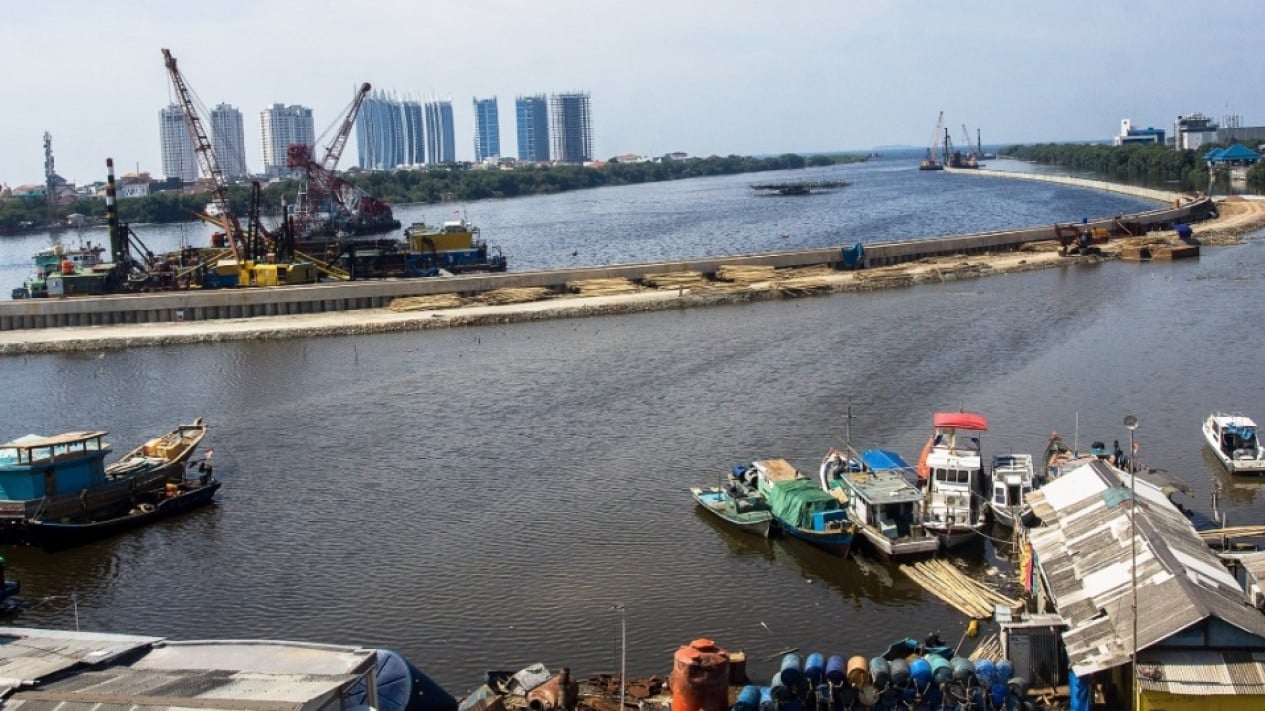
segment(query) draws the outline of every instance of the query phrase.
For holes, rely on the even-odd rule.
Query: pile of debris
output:
[[[532,711],[620,711],[620,701],[622,697],[626,709],[637,709],[642,701],[660,696],[665,692],[665,682],[657,677],[629,680],[621,691],[620,676],[605,674],[583,681],[574,680],[568,667],[563,667],[555,675],[541,662],[516,672],[490,671],[486,673],[484,684],[459,702],[459,711],[518,711],[526,708]]]

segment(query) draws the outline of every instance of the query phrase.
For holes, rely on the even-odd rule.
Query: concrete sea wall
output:
[[[712,276],[721,265],[764,265],[782,268],[826,265],[835,268],[843,268],[843,250],[852,245],[837,247],[677,261],[556,270],[409,279],[390,279],[280,287],[202,290],[109,296],[0,301],[0,331],[85,326],[199,321],[332,312],[383,308],[396,298],[453,293],[468,297],[499,288],[544,287],[564,294],[568,282],[599,278],[621,277],[636,281],[650,274],[680,271],[695,271]],[[935,256],[1011,251],[1029,242],[1055,239],[1053,225],[954,236],[865,244],[863,267],[887,266]],[[1198,221],[1213,211],[1212,200],[1202,199],[1181,203],[1175,194],[1130,189],[1131,194],[1165,201],[1164,208],[1118,217],[1153,228],[1165,228],[1175,222]],[[1111,228],[1116,219],[1108,217],[1087,222],[1087,226]],[[1005,177],[1036,179],[1027,174],[1009,174]],[[962,171],[986,176],[992,171]],[[1051,182],[1080,181],[1075,178],[1062,178]]]

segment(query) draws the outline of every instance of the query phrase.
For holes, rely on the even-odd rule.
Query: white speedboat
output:
[[[1029,525],[1034,522],[1031,507],[1025,500],[1027,495],[1036,488],[1032,454],[996,454],[993,458],[991,473],[991,489],[989,504],[995,520],[1005,526],[1013,528],[1018,523]]]
[[[1261,443],[1256,423],[1249,417],[1239,414],[1212,413],[1206,418],[1201,429],[1209,446],[1229,472],[1233,474],[1256,474],[1265,473],[1265,447]]]

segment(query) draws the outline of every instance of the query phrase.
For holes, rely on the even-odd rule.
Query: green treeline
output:
[[[726,156],[629,163],[610,162],[594,167],[561,165],[520,167],[512,170],[474,169],[459,165],[419,170],[349,174],[344,178],[384,202],[397,204],[463,201],[558,193],[573,190],[710,176],[822,166],[864,161],[866,156],[846,154],[801,156],[792,153],[771,157]],[[0,233],[17,231],[26,226],[51,224],[77,212],[93,221],[105,218],[104,199],[87,198],[56,207],[52,212],[42,198],[12,198],[0,202]],[[124,222],[155,223],[189,221],[193,213],[204,211],[210,195],[162,192],[145,197],[118,200],[119,219]],[[292,205],[302,184],[295,179],[263,185],[260,203],[263,214],[277,217],[283,198]],[[244,215],[249,211],[250,185],[234,185],[228,191],[235,214]]]
[[[1039,145],[1005,147],[1000,153],[1009,157],[1047,165],[1056,165],[1072,170],[1092,173],[1102,179],[1160,189],[1184,191],[1207,191],[1209,187],[1209,168],[1203,157],[1208,151],[1229,145],[1206,144],[1198,150],[1179,150],[1155,144],[1127,144],[1122,146],[1078,144],[1037,144]],[[1265,193],[1265,163],[1259,163],[1247,172],[1248,189]],[[1216,188],[1218,192],[1227,190],[1228,177],[1218,170]]]

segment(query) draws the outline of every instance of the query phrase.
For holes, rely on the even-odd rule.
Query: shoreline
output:
[[[631,282],[596,285],[576,284],[575,293],[546,295],[530,289],[508,289],[498,294],[489,292],[483,300],[442,293],[423,299],[398,299],[388,308],[199,321],[65,327],[0,332],[0,355],[21,355],[239,341],[361,335],[621,314],[822,295],[841,294],[952,281],[1118,259],[1126,249],[1180,243],[1172,230],[1134,237],[1114,238],[1101,246],[1102,255],[1062,256],[1055,241],[1033,242],[1016,251],[928,258],[895,265],[843,272],[826,267],[750,270],[727,281],[707,282],[694,273],[666,274],[649,282],[657,286],[638,286]],[[1194,225],[1196,242],[1207,247],[1238,244],[1242,235],[1265,228],[1265,202],[1232,197],[1217,200],[1217,217]]]

